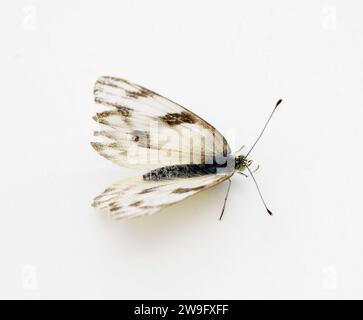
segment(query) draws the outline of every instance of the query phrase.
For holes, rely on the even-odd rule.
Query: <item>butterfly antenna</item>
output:
[[[253,179],[254,182],[258,191],[260,197],[266,210],[268,213],[268,214],[272,216],[273,215],[272,211],[268,208],[261,193],[260,189],[254,176],[252,172],[248,166],[246,166],[246,167],[250,174]]]
[[[263,134],[267,126],[276,110],[278,106],[282,101],[282,99],[279,99],[276,104],[266,123],[263,128],[260,134],[253,145],[252,146],[248,152],[246,156],[246,158],[247,158]]]

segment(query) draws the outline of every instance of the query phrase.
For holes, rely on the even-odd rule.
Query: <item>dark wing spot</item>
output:
[[[142,201],[138,201],[136,202],[135,202],[131,204],[130,205],[130,206],[135,207],[139,207],[142,203]]]
[[[140,87],[137,91],[132,91],[126,90],[126,96],[132,98],[136,99],[140,97],[146,97],[153,96],[154,94],[153,92],[145,88]]]
[[[148,188],[143,190],[138,193],[139,194],[146,194],[154,191],[158,189],[160,186],[153,186],[155,187]]]
[[[161,117],[159,117],[160,120],[167,124],[171,126],[178,125],[182,123],[186,123],[193,124],[196,122],[196,117],[191,114],[187,112],[183,111],[180,113],[168,113],[165,115]]]
[[[193,191],[197,191],[202,189],[206,187],[204,186],[197,186],[199,187],[189,188],[179,188],[173,191],[172,193],[176,194],[185,193]]]
[[[111,212],[118,211],[122,208],[118,206],[113,206],[115,207],[112,207],[109,209]]]
[[[123,107],[117,107],[118,114],[122,115],[122,116],[127,118],[128,117],[130,116],[132,109],[127,107],[121,106]]]
[[[133,130],[131,133],[133,141],[137,142],[140,147],[146,148],[150,149],[150,133],[147,131],[137,130]]]

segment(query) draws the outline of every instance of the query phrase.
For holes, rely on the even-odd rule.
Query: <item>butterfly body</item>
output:
[[[215,160],[213,164],[203,163],[205,164],[193,164],[177,165],[167,166],[155,169],[143,175],[143,178],[146,182],[151,180],[156,181],[172,179],[198,177],[206,175],[224,173],[234,173],[235,171],[240,172],[244,171],[245,167],[251,164],[252,160],[248,160],[242,155],[238,155],[240,156],[233,157],[234,165],[233,167],[227,165],[228,160],[221,164],[215,163]]]

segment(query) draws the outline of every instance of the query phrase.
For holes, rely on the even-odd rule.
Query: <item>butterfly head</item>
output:
[[[243,155],[238,155],[235,159],[235,170],[238,172],[243,172],[248,167],[252,164],[252,160],[247,159],[247,157]]]

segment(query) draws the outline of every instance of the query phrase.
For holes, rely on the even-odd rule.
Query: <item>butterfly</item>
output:
[[[143,174],[121,180],[114,183],[93,200],[93,207],[107,210],[113,218],[120,219],[138,217],[155,213],[162,209],[219,184],[225,181],[229,182],[220,219],[223,215],[231,184],[230,179],[235,172],[245,175],[243,171],[248,171],[256,184],[259,194],[268,213],[272,214],[266,205],[251,169],[252,161],[247,158],[262,135],[275,110],[282,100],[279,100],[255,143],[246,155],[236,153],[232,154],[231,149],[223,135],[202,118],[178,104],[148,89],[123,79],[109,76],[103,76],[98,79],[94,87],[94,101],[106,108],[102,111],[97,113],[93,118],[101,126],[100,130],[94,132],[94,136],[101,138],[100,142],[91,142],[92,147],[103,157],[122,167],[138,169],[143,170]]]

